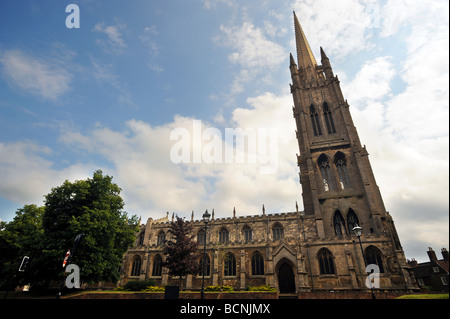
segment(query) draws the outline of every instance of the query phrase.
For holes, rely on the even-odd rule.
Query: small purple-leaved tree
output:
[[[177,216],[175,221],[172,221],[168,232],[170,235],[165,245],[164,252],[166,259],[161,265],[169,269],[169,275],[174,276],[179,276],[180,279],[179,284],[181,290],[183,276],[190,274],[199,274],[199,261],[200,256],[197,250],[198,242],[194,241],[192,231],[193,227],[192,224]]]

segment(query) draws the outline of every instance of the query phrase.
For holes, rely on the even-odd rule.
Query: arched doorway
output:
[[[286,262],[282,262],[279,267],[278,270],[278,281],[280,293],[295,293],[295,278],[294,273],[290,264]]]

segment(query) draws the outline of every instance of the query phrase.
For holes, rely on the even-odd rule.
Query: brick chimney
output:
[[[442,248],[441,250],[441,254],[442,254],[444,260],[448,262],[449,260],[449,253],[446,248]]]
[[[436,253],[434,251],[430,246],[429,249],[427,252],[427,253],[429,257],[430,261],[437,261]]]

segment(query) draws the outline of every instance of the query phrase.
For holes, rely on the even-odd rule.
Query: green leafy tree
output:
[[[164,250],[164,254],[166,255],[166,259],[162,265],[169,269],[169,274],[172,276],[180,276],[180,281],[179,285],[181,289],[182,281],[182,277],[191,274],[197,274],[199,271],[199,265],[198,260],[200,256],[197,250],[198,242],[194,241],[192,233],[193,228],[192,224],[177,216],[175,221],[172,221],[169,230],[170,238],[166,243]]]
[[[57,280],[61,278],[62,264],[66,251],[72,247],[76,234],[84,233],[71,262],[80,267],[80,278],[82,282],[90,283],[102,281],[110,281],[115,282],[119,277],[118,269],[123,255],[135,240],[135,235],[138,230],[136,215],[128,220],[127,214],[123,209],[124,203],[120,195],[121,189],[112,181],[112,177],[103,175],[102,170],[98,170],[93,173],[93,178],[73,182],[65,181],[61,186],[54,188],[45,198],[45,211],[42,218],[43,234],[40,244],[41,254],[34,262],[34,276],[36,285],[47,286],[50,280]]]
[[[0,229],[0,289],[7,289],[10,281],[12,279],[23,256],[27,256],[31,258],[26,272],[18,274],[14,282],[10,283],[14,285],[27,284],[31,279],[31,275],[29,270],[32,262],[38,256],[40,252],[37,244],[42,240],[43,233],[42,222],[42,218],[44,211],[44,207],[39,207],[35,205],[26,205],[22,208],[17,210],[14,219],[8,223],[6,222],[1,222]]]

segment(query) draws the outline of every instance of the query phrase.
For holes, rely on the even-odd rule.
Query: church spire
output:
[[[294,23],[295,33],[297,52],[297,61],[299,69],[302,68],[305,70],[310,70],[314,72],[317,63],[309,45],[305,35],[296,15],[294,10]]]

